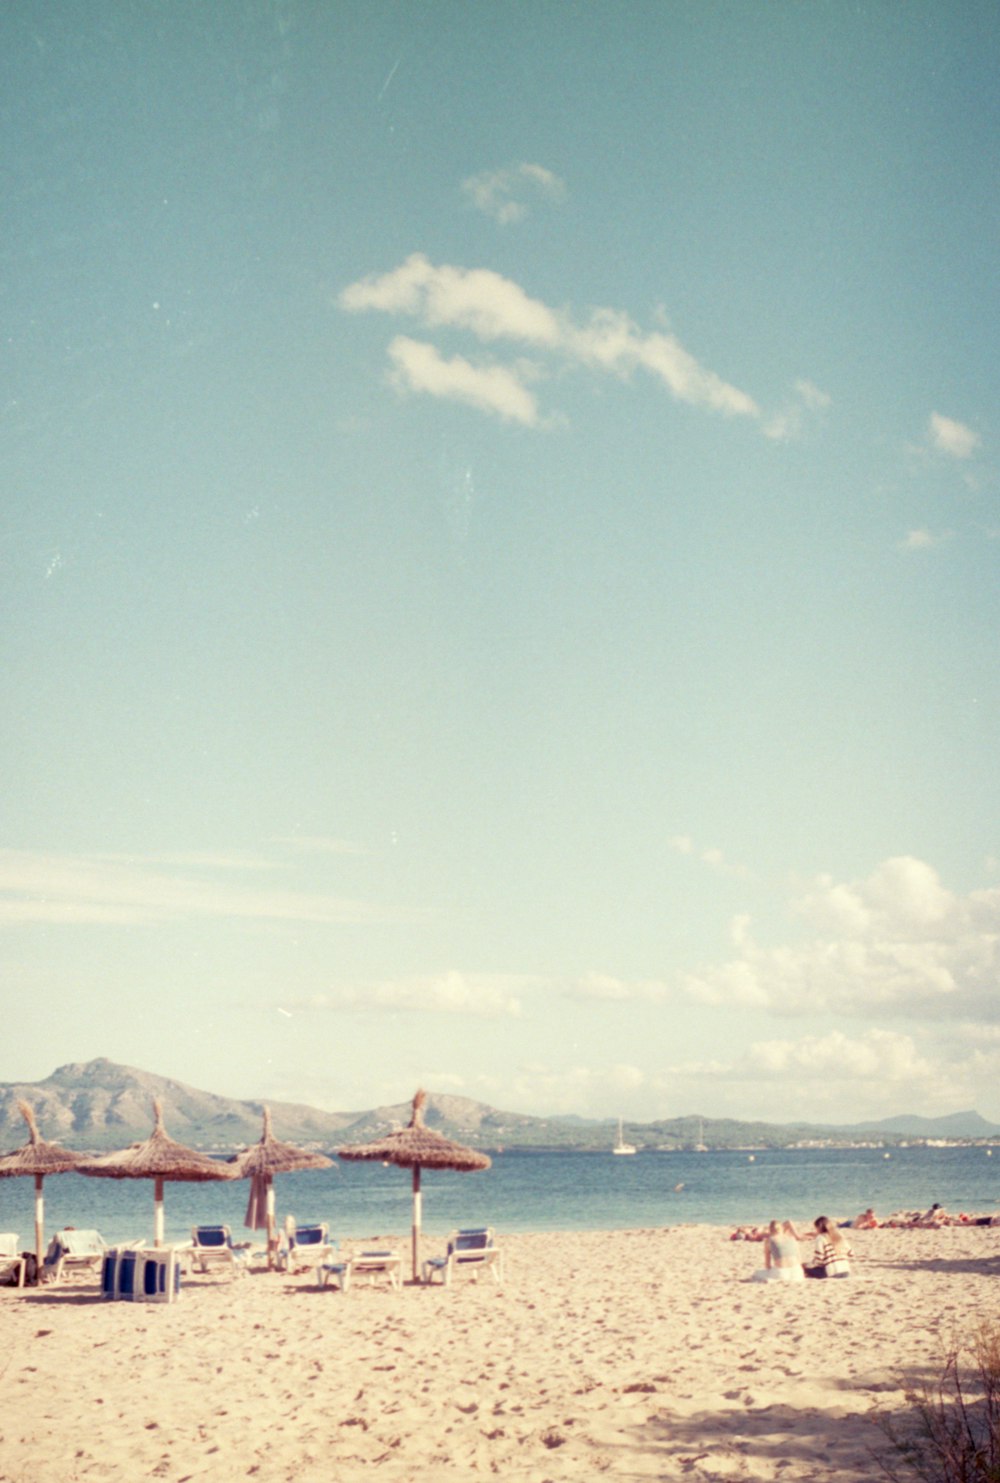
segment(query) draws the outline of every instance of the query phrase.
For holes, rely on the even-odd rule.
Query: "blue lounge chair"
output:
[[[312,1266],[320,1266],[331,1258],[336,1248],[336,1243],[330,1242],[328,1223],[314,1223],[297,1226],[290,1222],[286,1225],[287,1245],[278,1255],[278,1264],[287,1271]]]
[[[463,1273],[477,1279],[481,1270],[488,1269],[497,1284],[503,1279],[503,1252],[495,1245],[493,1228],[489,1227],[460,1228],[450,1234],[445,1255],[430,1258],[423,1263],[423,1281],[428,1284],[438,1277],[444,1286],[450,1285],[455,1273]]]
[[[207,1272],[210,1266],[228,1268],[233,1275],[245,1275],[248,1267],[249,1247],[234,1247],[229,1226],[224,1225],[192,1227],[192,1241],[191,1256],[193,1266],[203,1273]]]

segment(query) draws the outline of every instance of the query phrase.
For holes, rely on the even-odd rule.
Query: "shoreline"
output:
[[[510,1478],[517,1483],[614,1478],[860,1483],[876,1473],[871,1451],[884,1439],[872,1419],[876,1405],[904,1415],[906,1387],[932,1375],[946,1344],[1000,1311],[1000,1227],[853,1230],[857,1260],[851,1281],[775,1284],[750,1280],[760,1261],[756,1244],[730,1240],[728,1226],[681,1225],[630,1230],[497,1235],[507,1264],[504,1283],[458,1281],[451,1287],[359,1285],[347,1293],[318,1288],[313,1275],[188,1276],[179,1301],[168,1306],[102,1302],[96,1282],[78,1277],[56,1288],[0,1289],[5,1407],[0,1418],[0,1479],[5,1483],[129,1483],[148,1475],[172,1483],[252,1477],[263,1483],[313,1483],[378,1476],[390,1480]],[[406,1255],[410,1235],[397,1233],[387,1242]],[[444,1245],[428,1235],[425,1256]],[[372,1241],[340,1243],[347,1254]]]

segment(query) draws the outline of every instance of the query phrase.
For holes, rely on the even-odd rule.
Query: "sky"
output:
[[[721,3],[717,0],[411,0],[19,0],[0,12],[3,384],[0,456],[4,788],[0,816],[0,1080],[30,1082],[98,1055],[222,1094],[352,1110],[408,1099],[418,1085],[528,1114],[837,1121],[975,1109],[1000,1122],[1000,281],[1000,23],[993,3]]]

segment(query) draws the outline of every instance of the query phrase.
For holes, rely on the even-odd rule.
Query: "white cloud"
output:
[[[671,1075],[696,1075],[741,1082],[804,1080],[808,1084],[814,1077],[827,1083],[883,1079],[893,1082],[934,1079],[935,1067],[918,1052],[911,1036],[873,1028],[863,1035],[852,1037],[839,1030],[820,1036],[807,1036],[797,1040],[777,1039],[754,1042],[731,1063],[717,1061],[692,1063],[671,1068]]]
[[[800,436],[804,427],[806,414],[817,414],[827,409],[832,401],[829,395],[806,379],[799,379],[793,384],[793,397],[768,419],[762,429],[765,435],[773,441],[788,442]]]
[[[805,379],[798,379],[794,384],[794,389],[807,409],[815,411],[824,410],[832,404],[832,398],[813,383]]]
[[[930,415],[928,427],[928,437],[933,447],[946,455],[963,460],[971,457],[981,444],[980,435],[964,424],[935,412]]]
[[[364,984],[338,987],[302,1000],[291,1001],[290,1007],[297,1011],[350,1011],[457,1015],[476,1018],[520,1017],[522,1013],[521,993],[535,986],[535,980],[508,975],[466,974],[454,970],[437,975],[413,976]]]
[[[539,419],[537,401],[524,385],[516,370],[497,365],[477,366],[461,356],[443,357],[433,345],[399,335],[391,342],[388,353],[394,368],[391,377],[394,385],[401,390],[425,393],[435,397],[461,402],[527,426],[537,426]]]
[[[752,872],[744,865],[730,860],[720,848],[713,846],[704,847],[696,845],[691,837],[684,835],[677,835],[668,839],[668,846],[680,854],[698,859],[704,864],[717,873],[748,881],[752,877]]]
[[[227,881],[188,877],[164,870],[156,858],[125,860],[96,856],[59,856],[9,850],[0,852],[0,923],[45,922],[55,924],[110,923],[131,924],[215,918],[326,923],[381,921],[388,916],[367,903],[319,893],[261,889]],[[225,860],[225,871],[247,869],[245,860]],[[203,867],[209,857],[199,857]]]
[[[629,1106],[632,1099],[641,1095],[647,1083],[646,1074],[638,1067],[627,1062],[598,1067],[582,1065],[556,1066],[534,1062],[520,1066],[513,1078],[504,1080],[503,1095],[509,1099],[508,1105],[538,1115],[579,1114],[583,1108],[591,1116],[612,1118]]]
[[[865,882],[839,883],[821,876],[792,908],[818,934],[801,944],[767,948],[755,943],[745,918],[735,939],[739,954],[729,961],[685,976],[684,993],[701,1004],[751,1007],[783,1014],[834,1014],[864,1018],[907,1014],[934,1019],[965,1016],[989,1024],[1000,1016],[1000,1001],[995,988],[1000,970],[1000,889],[991,889],[959,897],[946,889],[931,866],[908,856],[885,861]]]
[[[416,317],[430,328],[446,326],[467,330],[481,340],[513,339],[534,346],[556,346],[563,335],[558,318],[546,305],[530,297],[514,282],[489,269],[468,270],[447,265],[434,266],[420,253],[412,255],[398,268],[383,275],[372,275],[346,288],[340,296],[340,306],[352,312],[370,309]]]
[[[417,318],[425,327],[464,330],[483,342],[512,341],[538,352],[546,351],[579,368],[591,368],[626,378],[639,369],[655,377],[676,400],[728,415],[759,418],[761,412],[753,398],[699,363],[674,335],[661,332],[643,333],[624,312],[606,308],[593,311],[585,327],[576,326],[568,314],[529,296],[519,285],[493,271],[432,264],[423,254],[414,254],[397,268],[383,275],[370,275],[342,290],[339,305],[350,313],[371,310]],[[446,361],[434,347],[422,345],[417,377],[410,375],[411,388],[464,401],[491,412],[499,409],[489,387],[478,385],[466,360]],[[532,417],[526,414],[528,394],[523,387],[523,369],[507,371],[522,394],[520,413],[502,413],[532,426],[540,421],[532,398]],[[416,359],[415,342],[398,336],[389,353]],[[457,370],[450,376],[441,370],[454,365]],[[494,376],[504,368],[494,366],[488,369]]]
[[[567,986],[564,990],[565,996],[580,1001],[629,1002],[659,1002],[671,996],[673,992],[667,983],[657,980],[625,980],[606,974],[591,972]]]
[[[924,528],[916,528],[909,531],[900,544],[900,549],[908,551],[928,550],[950,539],[952,532],[946,531],[935,534]]]
[[[366,853],[363,847],[347,840],[325,836],[294,835],[290,836],[275,837],[273,844],[287,848],[296,854],[313,855],[356,855]]]
[[[565,183],[551,171],[537,164],[522,163],[491,171],[486,171],[470,177],[462,182],[462,188],[475,207],[502,225],[506,225],[523,220],[529,213],[528,200],[562,201],[566,192]]]

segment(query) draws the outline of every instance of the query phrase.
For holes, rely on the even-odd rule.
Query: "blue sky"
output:
[[[1000,1121],[1000,964],[998,294],[999,29],[992,4],[622,4],[25,3],[0,15],[4,164],[3,655],[6,722],[0,908],[5,1023],[0,1080],[30,1081],[99,1054],[223,1093],[353,1108],[407,1098],[418,1084],[531,1113],[839,1119],[975,1107]]]

